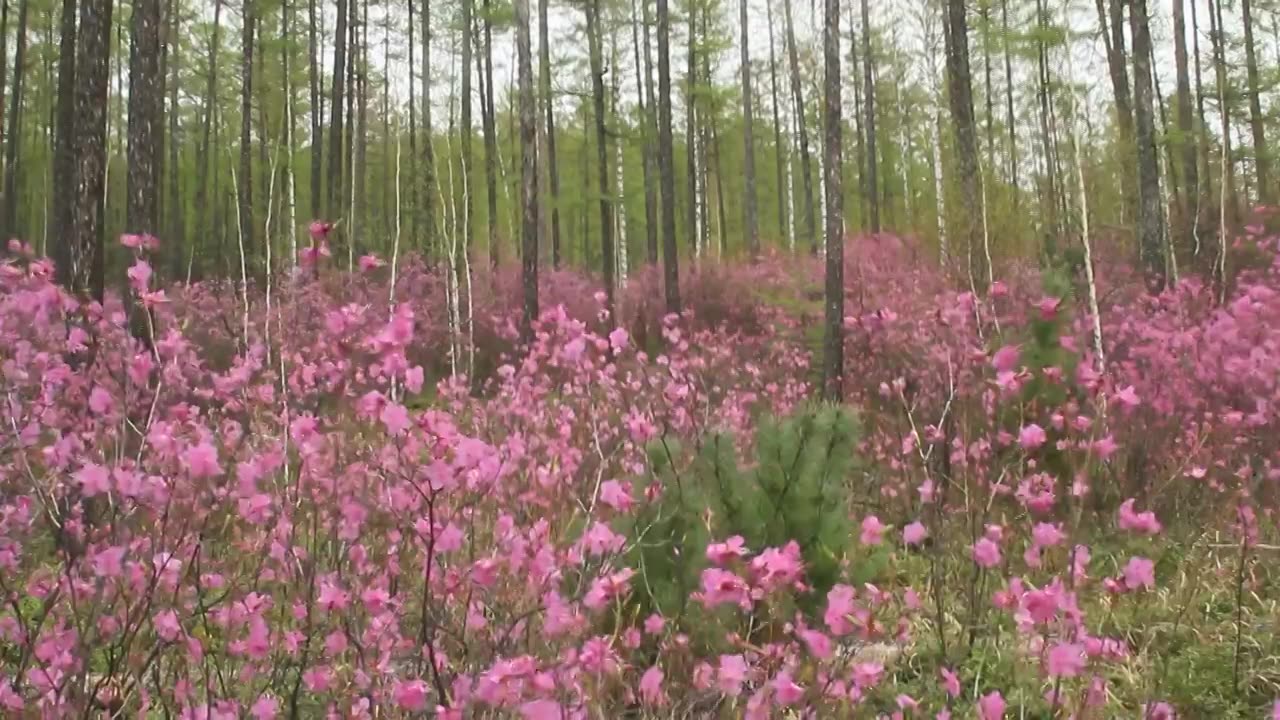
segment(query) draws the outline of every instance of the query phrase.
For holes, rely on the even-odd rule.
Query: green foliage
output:
[[[813,405],[784,420],[762,420],[755,437],[756,463],[746,469],[739,464],[733,438],[723,434],[709,436],[692,458],[682,461],[680,447],[665,439],[648,449],[651,473],[662,488],[661,498],[623,527],[633,549],[627,562],[642,575],[632,600],[640,605],[638,617],[657,611],[670,618],[685,614],[689,593],[697,588],[702,570],[707,567],[706,548],[711,543],[739,534],[753,552],[797,542],[805,564],[806,580],[813,591],[796,600],[799,608],[814,611],[828,590],[845,575],[854,534],[848,516],[846,481],[857,465],[855,448],[859,432],[856,418],[847,408]],[[866,576],[884,565],[885,558],[874,556],[851,568],[852,575]]]

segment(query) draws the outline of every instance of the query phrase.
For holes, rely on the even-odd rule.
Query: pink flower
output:
[[[147,291],[153,272],[151,267],[146,261],[139,258],[127,271],[127,275],[129,279],[131,287],[138,293],[143,293]]]
[[[645,632],[651,635],[657,635],[661,633],[665,625],[665,619],[660,615],[655,613],[648,616],[644,622],[644,628]]]
[[[1149,535],[1158,535],[1163,528],[1152,511],[1134,512],[1133,507],[1136,499],[1129,498],[1121,504],[1118,515],[1118,524],[1121,529],[1128,530]]]
[[[182,629],[179,621],[176,612],[171,609],[158,613],[153,619],[155,629],[158,636],[162,639],[169,642],[173,642],[180,636]]]
[[[1144,557],[1136,556],[1130,559],[1123,570],[1124,585],[1130,590],[1136,590],[1142,588],[1151,589],[1155,586],[1154,565],[1153,561]]]
[[[878,684],[883,677],[884,673],[884,666],[879,663],[873,662],[862,662],[854,665],[852,669],[852,679],[857,688],[864,690],[870,688]]]
[[[75,479],[80,485],[82,493],[87,497],[91,497],[109,492],[110,488],[110,475],[107,469],[94,463],[89,463],[75,473]]]
[[[959,696],[961,692],[961,686],[957,674],[948,668],[941,668],[940,672],[943,688],[950,697],[954,698]]]
[[[832,646],[830,638],[821,632],[801,627],[797,633],[806,647],[814,657],[825,660],[831,657],[832,653]]]
[[[272,695],[262,695],[251,706],[250,713],[255,720],[273,720],[277,715],[279,708],[279,703]]]
[[[722,693],[732,697],[739,695],[743,684],[746,680],[748,669],[747,665],[742,655],[737,654],[733,655],[720,655],[719,668],[717,672],[717,683]]]
[[[1005,712],[1006,704],[1004,699],[999,691],[994,691],[982,697],[978,702],[978,713],[980,720],[1003,720]]]
[[[854,603],[855,591],[851,586],[843,584],[837,584],[827,593],[827,607],[824,614],[824,621],[829,631],[835,635],[843,635],[852,631],[854,626],[849,618],[854,612]]]
[[[666,704],[666,698],[662,688],[665,673],[656,665],[651,667],[642,675],[639,685],[640,695],[645,704],[652,706],[659,706]]]
[[[1038,547],[1052,547],[1058,545],[1066,539],[1066,535],[1061,530],[1058,525],[1047,523],[1039,523],[1034,526],[1032,533],[1032,539],[1034,544]]]
[[[610,332],[608,337],[610,346],[615,352],[619,352],[626,348],[629,342],[629,333],[623,328],[619,327]]]
[[[310,223],[308,229],[309,233],[314,240],[320,241],[326,239],[333,228],[332,223],[315,220]]]
[[[629,483],[625,486],[617,481],[609,480],[601,484],[600,491],[600,501],[620,512],[627,512],[633,506],[634,502],[630,492]]]
[[[881,544],[886,527],[875,515],[869,515],[861,522],[861,533],[860,540],[861,544],[873,546]]]
[[[110,413],[114,404],[112,396],[107,390],[100,386],[95,386],[90,393],[88,403],[90,410],[97,415],[106,415]]]
[[[708,560],[717,565],[722,566],[734,559],[744,557],[747,553],[745,546],[745,541],[743,537],[736,535],[729,538],[724,543],[715,543],[708,545],[705,552]]]
[[[1045,443],[1047,439],[1047,435],[1043,428],[1037,424],[1032,423],[1025,426],[1020,430],[1019,437],[1019,445],[1026,450],[1033,450],[1039,447]]]
[[[408,391],[415,394],[421,392],[424,382],[424,369],[419,365],[410,368],[405,371],[405,386]]]
[[[1144,708],[1143,720],[1176,720],[1176,713],[1170,705],[1164,702],[1148,703]]]
[[[560,704],[552,700],[543,699],[526,702],[518,707],[522,720],[564,720],[566,717]]]
[[[359,262],[359,267],[362,272],[367,272],[374,269],[382,267],[386,264],[383,260],[371,254],[367,254],[360,257]]]
[[[95,554],[92,562],[94,575],[101,578],[110,577],[119,577],[123,571],[123,559],[126,553],[126,547],[110,547]]]
[[[717,568],[706,568],[701,575],[701,591],[698,597],[706,608],[713,608],[726,603],[735,604],[744,609],[749,609],[752,605],[750,588],[745,581],[734,573]]]
[[[928,536],[928,532],[925,526],[919,521],[914,521],[903,528],[903,540],[906,545],[916,545],[924,541]]]
[[[1049,677],[1076,677],[1084,670],[1087,660],[1083,646],[1077,643],[1058,643],[1049,650],[1045,666]]]
[[[1060,298],[1046,296],[1039,301],[1037,305],[1042,320],[1052,320],[1057,314],[1061,302]]]
[[[203,442],[188,448],[183,455],[183,461],[189,474],[193,478],[212,478],[222,474],[222,470],[218,462],[218,454],[216,448],[207,442]]]
[[[1011,372],[1016,369],[1020,356],[1020,350],[1019,346],[1014,345],[1012,346],[1005,346],[996,351],[992,357],[992,366],[998,372]]]
[[[999,547],[996,543],[989,539],[984,537],[974,544],[972,551],[973,560],[980,566],[988,569],[997,566],[1001,561],[1001,555]]]
[[[393,700],[399,707],[412,712],[418,712],[426,709],[427,689],[425,682],[421,680],[400,681],[395,684],[392,691]]]
[[[383,408],[379,417],[389,434],[393,436],[400,436],[410,427],[411,423],[407,409],[404,406],[397,403],[388,403]]]
[[[783,668],[774,678],[770,684],[774,692],[777,703],[784,707],[793,705],[799,702],[804,696],[804,689],[796,683],[791,673]]]
[[[1113,399],[1128,409],[1132,409],[1136,407],[1140,404],[1140,400],[1133,385],[1129,385],[1114,394]]]

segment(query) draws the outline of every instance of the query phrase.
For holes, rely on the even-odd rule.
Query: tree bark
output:
[[[1181,240],[1190,248],[1195,225],[1197,221],[1199,185],[1196,133],[1194,126],[1184,13],[1183,0],[1172,0],[1173,10],[1173,27],[1176,73],[1176,115],[1178,131],[1177,145],[1181,161],[1183,177],[1183,191],[1179,203],[1184,224]]]
[[[4,192],[3,218],[0,222],[0,241],[6,242],[12,236],[22,236],[17,221],[18,182],[17,171],[22,120],[22,108],[27,45],[27,25],[29,0],[19,0],[14,65],[14,77],[10,100],[10,111],[7,119],[8,125],[5,137]]]
[[[327,167],[327,190],[325,215],[331,218],[336,218],[339,212],[340,193],[344,174],[343,168],[344,120],[344,94],[346,86],[346,52],[348,41],[348,3],[355,0],[337,0],[336,24],[334,34],[334,45],[330,116],[330,134],[329,157]]]
[[[614,315],[615,267],[612,204],[608,158],[608,142],[606,129],[604,71],[602,57],[600,17],[600,0],[589,0],[586,6],[586,23],[588,39],[596,145],[597,171],[602,259],[602,271],[606,297],[606,308],[612,321],[617,322]]]
[[[1131,0],[1130,17],[1133,42],[1134,115],[1138,156],[1138,193],[1139,197],[1138,238],[1143,267],[1148,277],[1149,286],[1154,292],[1162,289],[1165,282],[1165,265],[1158,156],[1154,126],[1151,74],[1152,51],[1146,0]]]
[[[1004,64],[1005,78],[1006,122],[1008,127],[1009,145],[1009,181],[1014,190],[1014,206],[1017,207],[1019,195],[1017,191],[1019,187],[1018,151],[1015,113],[1013,95],[1013,76],[1009,38],[1010,34],[1008,19],[1008,0],[1001,0],[1002,45]]]
[[[1266,205],[1272,204],[1274,197],[1269,168],[1269,158],[1266,144],[1263,114],[1260,101],[1260,80],[1253,33],[1253,23],[1250,0],[1241,0],[1241,7],[1246,59],[1246,67],[1250,113],[1250,123],[1254,154],[1257,196],[1260,203]]]
[[[239,174],[237,183],[240,221],[239,226],[240,236],[246,255],[255,250],[253,212],[251,135],[252,115],[253,65],[255,7],[254,0],[243,0],[242,6],[241,107]]]
[[[802,86],[800,77],[799,60],[792,19],[791,0],[784,0],[784,18],[787,48],[790,66],[793,100],[800,148],[801,170],[804,206],[804,236],[809,245],[811,254],[817,254],[817,245],[810,154]]]
[[[214,225],[213,218],[218,217],[215,207],[219,200],[216,188],[214,190],[214,197],[210,201],[210,162],[216,168],[219,154],[213,149],[212,140],[216,107],[216,97],[218,62],[220,50],[220,23],[222,7],[222,0],[214,0],[214,18],[207,61],[208,73],[203,101],[201,137],[197,161],[199,166],[196,194],[196,207],[198,214],[199,227],[210,227]],[[219,262],[223,260],[221,234],[214,233],[218,242],[217,251]],[[217,172],[212,172],[213,182],[217,183]]]
[[[541,89],[541,99],[544,107],[547,150],[549,193],[548,201],[550,220],[552,263],[553,269],[559,269],[561,261],[561,217],[559,205],[560,186],[557,160],[554,103],[552,88],[549,41],[548,10],[549,0],[538,0],[538,17],[540,44],[539,53],[539,82]]]
[[[773,8],[773,0],[766,0],[767,21],[769,42],[769,57],[771,101],[776,167],[776,177],[778,212],[778,238],[787,238],[787,220],[789,211],[786,200],[784,176],[784,166],[786,162],[787,153],[782,141],[782,130],[779,110],[777,68]]]
[[[825,75],[824,82],[824,161],[826,204],[825,227],[825,323],[823,362],[823,397],[830,402],[842,401],[844,292],[843,281],[843,217],[841,92],[839,46],[839,0],[824,0],[825,13],[823,38]]]
[[[169,94],[168,129],[168,166],[169,196],[168,255],[172,278],[182,277],[182,271],[186,266],[187,253],[185,226],[185,208],[181,192],[181,183],[178,88],[180,67],[178,51],[180,24],[176,0],[169,0],[167,10],[168,26],[164,43],[169,74],[168,89]]]
[[[739,0],[741,71],[744,135],[744,218],[748,249],[753,259],[758,256],[760,249],[760,241],[758,229],[752,106],[753,100],[750,65],[748,9],[746,0]]]
[[[323,113],[318,56],[317,0],[307,0],[308,22],[308,84],[310,103],[309,117],[311,134],[310,143],[310,204],[309,211],[312,219],[319,219],[324,215],[321,205],[323,177]]]
[[[128,166],[126,228],[130,233],[149,234],[157,232],[156,200],[159,188],[159,149],[163,146],[159,141],[161,97],[161,81],[158,62],[160,51],[160,0],[134,0],[132,15],[132,34],[128,107],[129,162]]]
[[[533,326],[539,314],[538,281],[539,237],[538,210],[538,174],[536,162],[536,102],[534,93],[531,49],[529,0],[515,0],[519,101],[519,118],[521,145],[521,246],[523,302],[523,339],[526,344],[533,342]]]
[[[874,73],[874,61],[871,53],[870,24],[867,0],[861,0],[862,43],[863,55],[862,61],[864,88],[864,128],[866,148],[866,165],[867,175],[864,182],[864,188],[869,216],[869,228],[872,233],[879,233],[881,229],[878,170],[878,158],[876,142],[876,113]]]
[[[77,40],[76,22],[77,0],[62,0],[59,23],[58,70],[53,167],[53,182],[55,187],[74,188],[76,168],[75,133],[75,69]],[[73,216],[74,192],[52,192],[51,231],[56,280],[65,287],[71,287],[73,279],[72,268],[73,244],[72,234],[74,227]]]
[[[983,216],[983,204],[979,186],[976,138],[969,61],[966,12],[964,0],[947,0],[946,28],[950,39],[947,49],[947,69],[949,88],[949,101],[956,141],[957,172],[960,178],[964,236],[967,244],[966,250],[975,285],[983,285],[988,274],[980,269],[985,257],[974,253],[981,240],[981,228],[978,220]]]
[[[636,8],[636,0],[631,0],[631,23],[635,68],[637,76],[637,100],[640,118],[642,165],[645,209],[646,261],[651,267],[658,264],[658,215],[654,162],[654,140],[652,70],[650,55],[647,0],[641,0],[645,4],[644,17],[643,66],[641,60],[641,36],[638,30],[641,20]]]
[[[659,108],[659,165],[662,223],[664,291],[667,313],[677,314],[681,312],[675,213],[674,170],[672,127],[670,49],[670,13],[667,0],[657,0],[657,29],[659,80],[658,104]]]
[[[110,74],[110,36],[113,6],[112,0],[84,0],[80,6],[77,39],[75,109],[76,122],[75,171],[71,260],[69,274],[71,292],[78,294],[87,294],[99,302],[103,301],[105,288],[104,197],[106,169],[107,102]]]
[[[492,48],[492,24],[490,0],[483,0],[482,21],[484,65],[483,86],[482,118],[486,181],[488,250],[491,268],[496,268],[500,260],[500,253],[498,229],[497,166]]]

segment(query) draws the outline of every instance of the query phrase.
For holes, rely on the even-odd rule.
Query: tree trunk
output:
[[[307,0],[308,20],[308,84],[310,103],[309,117],[311,133],[310,162],[310,206],[309,211],[312,219],[320,219],[323,214],[321,203],[323,177],[323,113],[318,56],[317,0]]]
[[[219,154],[213,147],[212,140],[216,107],[216,96],[218,61],[220,50],[220,22],[222,6],[222,0],[214,0],[214,18],[207,62],[208,72],[203,100],[201,138],[197,160],[199,167],[196,194],[196,207],[198,214],[198,226],[204,228],[213,226],[218,201],[217,190],[214,190],[214,199],[210,201],[210,162],[214,163],[215,169]],[[221,236],[215,232],[215,237],[218,241],[217,250],[219,262],[223,260]],[[213,182],[217,183],[217,172],[212,172]]]
[[[422,200],[421,205],[423,214],[425,246],[433,259],[440,254],[439,242],[437,233],[439,224],[436,218],[436,167],[434,149],[432,114],[431,42],[432,38],[431,23],[431,0],[423,0],[422,19],[423,52],[422,59],[422,79],[424,152],[423,163]]]
[[[10,100],[8,127],[5,135],[4,194],[3,218],[0,222],[0,241],[6,242],[12,236],[23,237],[17,222],[18,180],[17,176],[18,154],[22,123],[22,107],[27,44],[27,25],[29,0],[19,0],[14,65],[14,77]]]
[[[1043,38],[1049,31],[1048,9],[1044,0],[1036,0],[1037,26],[1041,35],[1036,39],[1037,61],[1037,100],[1039,111],[1040,138],[1044,165],[1044,186],[1041,203],[1041,212],[1044,217],[1042,239],[1042,248],[1048,258],[1056,257],[1057,240],[1060,233],[1058,206],[1058,176],[1055,155],[1056,145],[1050,122],[1050,94],[1051,76],[1048,65],[1048,49]]]
[[[842,401],[844,296],[843,277],[843,218],[841,92],[839,46],[839,0],[824,0],[825,15],[823,41],[825,74],[824,83],[824,158],[826,205],[825,226],[825,323],[823,365],[823,397],[830,402]]]
[[[636,0],[631,0],[631,23],[635,68],[637,76],[637,100],[640,118],[642,165],[645,207],[646,261],[649,266],[656,266],[658,262],[658,212],[655,182],[654,157],[654,146],[652,69],[650,60],[647,0],[641,0],[645,3],[644,26],[643,66],[641,60],[641,37],[637,27],[642,23],[636,7]]]
[[[1148,276],[1149,285],[1154,291],[1163,288],[1165,280],[1165,266],[1158,157],[1154,125],[1151,74],[1152,51],[1146,0],[1131,0],[1130,17],[1133,42],[1134,113],[1138,158],[1138,191],[1139,197],[1138,238],[1143,266]]]
[[[679,289],[678,250],[676,239],[673,142],[672,127],[670,49],[670,16],[668,0],[657,0],[657,30],[659,77],[658,99],[659,111],[659,144],[658,151],[662,222],[664,291],[667,312],[677,314],[681,312],[681,303]]]
[[[874,69],[874,63],[871,51],[871,30],[867,0],[861,0],[862,43],[863,53],[864,110],[865,114],[864,127],[866,150],[866,164],[867,174],[864,185],[869,216],[869,228],[872,233],[879,233],[881,229],[878,172],[878,159],[876,143],[876,123]]]
[[[552,263],[553,269],[559,269],[561,260],[561,220],[559,202],[559,179],[556,148],[556,137],[554,103],[552,92],[549,40],[548,9],[549,0],[538,0],[539,48],[539,80],[541,99],[544,107],[547,150],[549,193],[548,201],[550,220]]]
[[[240,218],[239,232],[246,254],[254,251],[252,177],[251,130],[252,120],[253,66],[255,0],[242,0],[242,41],[241,70],[242,74],[241,95],[241,112],[238,190],[239,214]]]
[[[1009,143],[1008,151],[1009,159],[1009,181],[1014,191],[1014,206],[1017,207],[1019,194],[1017,191],[1019,187],[1018,150],[1013,94],[1013,76],[1009,38],[1010,32],[1008,21],[1008,0],[1001,0],[1002,45],[1004,64],[1005,78],[1006,122],[1008,127]]]
[[[128,197],[125,227],[128,232],[140,234],[156,233],[157,228],[156,200],[159,187],[159,129],[161,98],[158,60],[160,52],[160,0],[134,0],[132,15],[132,34],[128,107],[129,162],[128,167]]]
[[[1234,163],[1230,131],[1231,122],[1230,109],[1227,94],[1228,81],[1226,75],[1225,40],[1220,0],[1209,0],[1210,18],[1210,33],[1213,49],[1213,59],[1219,98],[1219,113],[1221,120],[1222,163],[1221,176],[1224,215],[1230,223],[1236,219],[1237,196],[1235,184]],[[1224,243],[1226,238],[1220,238]]]
[[[1245,47],[1251,131],[1254,154],[1258,202],[1267,206],[1273,202],[1274,197],[1269,171],[1269,159],[1266,144],[1263,114],[1260,101],[1260,81],[1253,32],[1253,23],[1250,0],[1241,0],[1241,9]]]
[[[597,171],[602,259],[602,271],[606,297],[606,306],[612,323],[617,321],[614,315],[615,267],[612,208],[605,110],[604,72],[602,57],[600,17],[600,0],[590,0],[586,6],[586,24],[588,39],[596,145]]]
[[[76,57],[76,85],[74,110],[76,118],[74,198],[71,255],[69,274],[71,292],[78,294],[88,294],[99,302],[103,302],[105,285],[104,206],[106,171],[107,101],[109,88],[110,40],[113,7],[112,0],[84,0],[80,7]]]
[[[346,52],[348,40],[348,3],[355,0],[337,0],[336,24],[334,34],[333,74],[332,79],[330,118],[330,136],[329,157],[327,167],[327,190],[325,215],[331,218],[336,218],[339,212],[340,193],[342,188],[344,132],[343,128],[344,94],[346,86]]]
[[[687,204],[686,229],[687,239],[693,249],[696,262],[700,256],[702,247],[699,220],[700,215],[699,200],[699,183],[701,176],[698,163],[699,157],[699,145],[697,119],[698,105],[696,97],[697,79],[697,28],[696,24],[697,12],[690,1],[688,12],[686,67],[686,109],[685,122],[686,146]]]
[[[1190,248],[1198,211],[1199,182],[1197,153],[1196,130],[1194,126],[1187,50],[1183,0],[1172,0],[1173,10],[1173,27],[1176,73],[1176,96],[1178,136],[1176,144],[1180,152],[1183,177],[1183,191],[1179,204],[1184,227],[1181,232],[1181,240]]]
[[[760,243],[758,230],[752,107],[753,97],[750,68],[749,30],[747,0],[739,0],[741,60],[741,76],[743,99],[744,155],[744,218],[748,249],[753,259],[759,255]]]
[[[981,229],[979,219],[983,217],[983,206],[979,183],[975,125],[969,64],[967,17],[963,0],[947,0],[946,6],[947,12],[946,27],[950,40],[947,50],[947,70],[949,86],[949,101],[956,141],[957,172],[960,178],[964,236],[973,283],[977,285],[983,284],[987,274],[978,267],[984,259],[981,255],[975,256],[975,251],[981,240]]]
[[[164,44],[167,53],[169,105],[168,116],[168,167],[169,195],[170,199],[168,232],[169,260],[171,276],[176,279],[182,276],[188,254],[185,230],[185,206],[181,192],[181,179],[178,93],[180,68],[178,50],[180,22],[176,0],[169,0],[167,10],[168,25]]]
[[[773,8],[773,0],[766,0],[766,4],[769,47],[770,90],[776,166],[776,177],[778,212],[778,238],[787,237],[788,214],[789,210],[786,201],[784,174],[787,154],[782,141],[782,130],[779,110],[777,68]]]
[[[817,242],[814,209],[814,198],[812,184],[811,163],[799,64],[798,50],[796,45],[790,0],[784,0],[784,16],[787,50],[789,59],[794,109],[799,137],[804,209],[804,233],[812,255],[817,253]]]
[[[523,305],[523,338],[525,343],[533,343],[533,325],[539,315],[538,288],[539,229],[537,207],[538,203],[536,153],[536,102],[534,93],[531,51],[529,0],[515,0],[519,101],[519,118],[521,145],[521,233]]]
[[[488,252],[491,268],[497,268],[500,258],[498,227],[497,169],[497,154],[495,124],[494,89],[492,51],[492,24],[490,0],[484,0],[482,15],[483,47],[484,58],[482,117],[486,181]]]
[[[73,280],[72,268],[74,219],[73,213],[76,164],[75,135],[75,69],[77,40],[76,24],[77,0],[62,0],[59,23],[58,70],[53,167],[53,185],[65,191],[52,193],[51,230],[56,280],[65,287],[71,287]]]

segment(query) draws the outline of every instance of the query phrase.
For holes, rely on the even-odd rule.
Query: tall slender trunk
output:
[[[178,90],[180,70],[179,54],[180,22],[177,0],[169,0],[167,10],[168,25],[165,46],[167,50],[169,104],[168,117],[168,165],[167,169],[169,184],[169,219],[168,234],[170,277],[179,278],[185,265],[187,255],[185,225],[185,206],[181,192],[181,182]]]
[[[203,102],[201,136],[197,160],[199,165],[195,205],[198,214],[197,218],[198,226],[202,228],[212,227],[218,201],[216,188],[212,201],[210,197],[210,163],[217,163],[218,153],[213,150],[212,139],[216,109],[216,95],[218,63],[218,57],[220,53],[220,23],[222,7],[222,0],[214,0],[214,21],[212,27],[207,63],[208,72]],[[214,237],[218,240],[217,253],[220,266],[224,260],[223,247],[220,236],[216,232]],[[213,183],[217,183],[217,171],[212,172]]]
[[[1269,205],[1275,200],[1269,170],[1269,160],[1265,137],[1264,118],[1260,101],[1260,80],[1253,31],[1253,21],[1251,9],[1251,0],[1241,0],[1241,8],[1245,48],[1251,131],[1254,154],[1257,194],[1260,203]]]
[[[826,202],[825,229],[825,329],[823,349],[823,395],[826,400],[836,402],[842,400],[844,295],[843,264],[843,219],[841,94],[839,44],[839,0],[824,0],[825,16],[823,39],[824,53],[824,127],[823,144]]]
[[[253,64],[255,9],[255,0],[243,0],[242,7],[241,102],[241,111],[238,194],[240,220],[239,229],[241,240],[247,254],[254,250],[251,138],[253,78]]]
[[[431,20],[431,0],[423,0],[423,8],[421,13],[422,31],[422,46],[423,150],[422,201],[424,244],[430,258],[435,262],[441,254],[440,242],[438,233],[441,223],[437,220],[436,163],[435,159],[432,114],[432,76],[431,43],[432,39]]]
[[[547,203],[549,207],[552,251],[552,265],[554,269],[559,269],[561,261],[561,217],[559,203],[559,179],[557,159],[554,102],[552,91],[548,15],[548,0],[538,0],[539,48],[539,74],[540,94],[544,109],[547,152],[549,195]]]
[[[8,126],[5,136],[5,155],[3,191],[4,195],[3,217],[0,221],[0,240],[6,241],[12,235],[22,236],[17,220],[18,179],[17,170],[22,122],[22,108],[27,45],[27,25],[29,0],[19,0],[14,61],[14,77],[10,100],[10,108],[7,120]]]
[[[309,212],[312,219],[321,218],[323,211],[321,205],[323,173],[323,112],[320,85],[318,36],[316,0],[307,0],[308,22],[308,84],[310,104],[309,118],[310,122],[310,201]]]
[[[154,233],[158,230],[157,198],[159,194],[160,128],[160,115],[162,96],[159,64],[161,11],[160,0],[134,0],[131,16],[132,30],[128,108],[128,136],[129,158],[127,184],[126,228],[128,232],[141,234]]]
[[[334,34],[334,46],[332,84],[330,106],[330,142],[326,176],[327,180],[326,215],[331,218],[336,217],[339,212],[340,195],[344,173],[343,153],[344,135],[343,125],[344,95],[347,81],[346,56],[348,41],[348,3],[356,0],[337,0],[336,22]]]
[[[112,0],[84,0],[80,6],[76,54],[76,84],[74,112],[77,118],[72,242],[69,273],[71,291],[78,294],[88,294],[99,302],[103,301],[105,288],[104,197],[106,178],[107,102],[110,76],[110,35],[113,7]]]
[[[1006,119],[1009,141],[1008,151],[1009,171],[1009,182],[1014,191],[1014,203],[1016,209],[1019,196],[1019,167],[1016,121],[1013,96],[1013,76],[1010,47],[1010,29],[1008,21],[1008,0],[1001,0],[1002,46],[1004,63],[1005,83]]]
[[[482,22],[484,63],[482,116],[484,143],[486,181],[488,250],[491,267],[496,268],[500,260],[500,252],[498,232],[497,164],[497,154],[495,122],[492,34],[492,24],[490,0],[483,0]]]
[[[1180,240],[1190,248],[1192,240],[1193,228],[1197,220],[1199,185],[1196,133],[1194,125],[1187,51],[1183,0],[1172,0],[1173,12],[1173,27],[1176,73],[1176,116],[1178,133],[1176,145],[1180,155],[1183,177],[1183,192],[1179,200],[1180,214],[1185,226],[1179,231]]]
[[[678,253],[676,238],[673,143],[672,128],[670,47],[670,14],[668,0],[657,0],[657,31],[659,78],[658,98],[659,112],[659,137],[658,158],[659,164],[662,226],[664,291],[667,312],[678,314],[682,310],[679,290]]]
[[[865,114],[864,127],[866,147],[866,165],[867,175],[865,179],[864,188],[869,215],[869,228],[872,233],[879,233],[881,229],[878,170],[878,157],[876,143],[876,113],[874,71],[874,62],[871,51],[871,30],[867,0],[861,0],[862,43],[863,53],[864,110]]]
[[[1146,0],[1131,0],[1130,17],[1133,42],[1134,113],[1138,158],[1138,184],[1139,198],[1138,239],[1143,264],[1152,290],[1158,290],[1164,286],[1166,265],[1164,250],[1158,158],[1153,116],[1151,74],[1152,51]]]
[[[586,6],[586,21],[589,49],[589,59],[592,87],[592,99],[596,142],[597,178],[598,182],[602,271],[606,297],[606,308],[612,321],[617,322],[614,314],[615,268],[612,205],[612,196],[608,163],[608,144],[606,128],[604,74],[601,43],[600,10],[600,0],[590,0]]]
[[[76,0],[62,0],[59,23],[58,70],[53,167],[53,185],[58,188],[72,188],[75,180],[75,105],[76,19],[77,7]],[[74,192],[52,192],[51,229],[56,280],[64,286],[70,287],[73,280],[72,268],[73,246],[73,204]]]
[[[817,244],[810,156],[808,135],[806,125],[802,86],[800,78],[799,60],[792,19],[791,0],[784,0],[784,18],[787,48],[789,60],[794,109],[799,138],[804,209],[804,238],[808,243],[811,254],[817,254]]]
[[[994,142],[993,109],[993,93],[991,63],[991,31],[990,0],[982,0],[979,6],[980,15],[982,24],[982,55],[984,79],[985,125],[985,145],[987,160],[985,171],[995,175]]]
[[[698,128],[698,105],[696,96],[697,80],[697,28],[696,23],[697,13],[690,0],[687,21],[686,112],[685,119],[686,149],[687,201],[686,232],[688,241],[694,250],[695,260],[701,255],[701,233],[699,225],[699,187],[701,176],[698,165],[699,153]]]
[[[1042,245],[1045,255],[1052,259],[1056,254],[1057,241],[1060,231],[1058,209],[1058,180],[1055,136],[1050,127],[1050,86],[1052,80],[1048,64],[1048,50],[1042,35],[1049,31],[1048,11],[1044,0],[1036,0],[1037,26],[1041,35],[1036,41],[1037,61],[1037,100],[1039,109],[1040,139],[1045,170],[1043,179],[1044,185],[1041,204],[1041,209],[1045,219],[1043,224]]]
[[[744,146],[744,220],[749,252],[753,258],[759,255],[760,241],[758,229],[752,106],[753,100],[750,66],[748,9],[746,0],[739,0],[741,68],[741,77],[743,100]]]
[[[1228,81],[1226,75],[1225,42],[1220,0],[1209,0],[1210,18],[1210,35],[1213,48],[1213,60],[1218,91],[1219,114],[1221,119],[1222,151],[1221,179],[1222,187],[1224,217],[1233,223],[1237,215],[1237,196],[1235,183],[1234,164],[1230,130],[1231,123],[1230,110],[1227,94]]]
[[[519,120],[521,155],[521,247],[523,306],[523,318],[522,335],[525,343],[531,343],[534,337],[533,326],[539,314],[538,281],[539,239],[536,152],[536,102],[534,92],[531,47],[529,0],[515,0],[517,47]]]
[[[980,220],[984,213],[979,183],[975,125],[970,76],[966,12],[963,0],[947,0],[946,27],[949,39],[947,57],[947,70],[949,86],[949,101],[956,141],[957,171],[960,179],[964,234],[972,284],[979,285],[986,276],[985,269],[979,269],[983,257],[974,253],[982,238]]]
[[[644,29],[643,66],[641,60],[641,41],[638,29],[641,22],[636,6],[636,0],[631,0],[631,25],[635,67],[637,78],[637,97],[640,119],[642,166],[645,208],[646,262],[651,266],[656,266],[658,262],[658,214],[654,154],[654,146],[652,69],[650,59],[647,0],[641,0],[644,4]]]
[[[782,129],[779,110],[777,68],[773,8],[773,0],[766,0],[767,21],[769,42],[769,60],[772,119],[774,135],[775,162],[778,211],[778,237],[782,238],[787,236],[788,216],[789,209],[787,205],[784,181],[784,169],[787,153],[782,141]]]

